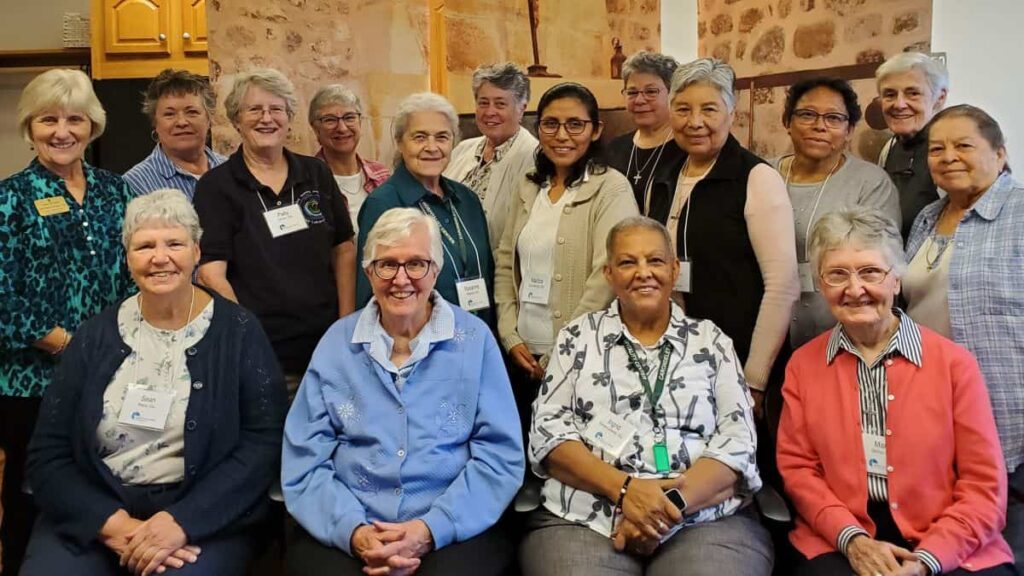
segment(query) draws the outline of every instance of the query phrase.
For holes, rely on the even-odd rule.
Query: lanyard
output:
[[[664,435],[658,422],[657,414],[658,410],[658,402],[662,394],[667,377],[671,353],[671,344],[666,341],[661,345],[659,353],[659,365],[653,390],[644,366],[640,361],[634,345],[628,340],[624,339],[623,343],[630,361],[637,373],[651,406],[652,418],[654,422],[655,434],[661,438],[656,441],[664,442]]]
[[[265,213],[270,212],[265,202],[262,197],[262,193],[258,190],[256,190],[257,196],[263,208]],[[295,205],[294,186],[291,186],[291,205]]]
[[[819,189],[811,212],[809,216],[805,232],[804,251],[804,261],[808,260],[810,233],[814,220],[815,215],[826,187],[831,177],[836,171],[843,157],[842,154],[837,160]],[[794,155],[786,172],[785,183],[788,189],[794,160],[796,159]]]
[[[178,365],[178,358],[183,355],[187,331],[185,329],[191,321],[195,299],[195,287],[193,287],[188,314],[185,325],[180,329],[181,333],[181,339],[178,346],[178,352],[172,359],[170,374],[170,389],[173,389]],[[139,368],[141,352],[141,345],[142,331],[144,319],[142,312],[142,295],[139,294],[137,300],[139,316],[136,344],[135,357],[133,365],[133,384],[139,384]]]
[[[448,205],[452,212],[457,239],[452,236],[441,223],[434,212],[426,202],[420,199],[419,204],[420,209],[433,218],[437,224],[440,231],[448,243],[459,247],[462,266],[464,273],[467,266],[468,253],[465,240],[467,235],[474,251],[476,266],[476,275],[482,277],[482,270],[479,252],[472,235],[464,234],[462,229],[468,230],[458,211],[452,202],[448,201]],[[443,241],[442,246],[445,252],[452,261],[454,271],[458,281],[462,281],[458,271],[458,263]]]

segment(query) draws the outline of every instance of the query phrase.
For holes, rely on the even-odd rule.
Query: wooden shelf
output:
[[[66,49],[54,49],[32,50],[0,51],[0,68],[25,68],[55,66],[63,66],[86,67],[90,65],[90,48],[68,48]]]

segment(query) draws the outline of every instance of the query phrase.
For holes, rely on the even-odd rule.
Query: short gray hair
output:
[[[680,64],[675,58],[661,53],[645,51],[639,51],[628,58],[623,64],[621,75],[624,83],[628,81],[629,77],[634,74],[643,73],[655,75],[661,78],[667,88],[671,87],[673,74]]]
[[[430,92],[422,92],[412,94],[401,101],[398,105],[392,125],[392,133],[393,139],[396,144],[401,140],[407,130],[410,116],[415,113],[422,112],[439,112],[446,117],[453,135],[453,146],[457,143],[460,135],[458,116],[452,104],[443,96]],[[401,155],[397,155],[400,161]]]
[[[816,277],[821,275],[821,262],[828,251],[838,249],[845,246],[853,246],[860,249],[869,250],[877,249],[883,254],[896,277],[902,277],[907,267],[900,230],[896,223],[876,209],[858,207],[829,213],[821,217],[812,229],[809,244],[809,255]]]
[[[341,84],[329,84],[319,89],[311,100],[308,112],[308,120],[311,125],[316,121],[318,114],[322,108],[332,105],[339,105],[354,108],[357,113],[362,114],[363,111],[360,99],[352,90]]]
[[[636,229],[641,229],[653,231],[659,233],[663,239],[666,250],[671,253],[673,249],[673,245],[670,233],[664,224],[654,219],[644,216],[637,215],[625,218],[614,225],[609,232],[606,241],[606,253],[610,262],[610,259],[615,242],[620,235],[626,232]]]
[[[128,203],[125,214],[122,232],[122,245],[127,249],[134,234],[139,230],[154,222],[174,227],[182,227],[188,232],[192,241],[198,244],[202,236],[202,230],[197,213],[186,195],[180,190],[172,188],[163,188],[135,198]]]
[[[298,105],[294,86],[288,78],[278,70],[267,68],[263,68],[239,73],[234,78],[232,88],[225,100],[225,110],[228,118],[232,121],[236,121],[242,101],[250,88],[254,86],[264,90],[284,100],[289,120],[294,118]]]
[[[52,69],[38,75],[26,85],[21,94],[17,108],[17,120],[22,136],[27,142],[32,143],[31,123],[39,114],[52,108],[61,108],[86,115],[91,123],[90,143],[100,137],[104,131],[106,122],[106,114],[93,89],[92,82],[86,74],[79,70],[63,69]]]
[[[396,245],[400,241],[406,239],[410,236],[415,225],[420,224],[427,228],[430,238],[430,251],[431,257],[439,272],[444,266],[444,255],[440,231],[437,223],[434,218],[414,208],[393,208],[384,212],[373,225],[368,234],[363,250],[361,266],[364,270],[371,266],[376,257],[377,247],[382,245],[387,247]]]
[[[925,77],[929,85],[934,99],[937,99],[944,90],[948,91],[949,83],[948,71],[942,63],[925,54],[917,52],[902,52],[891,57],[878,67],[875,72],[876,84],[880,91],[882,82],[887,76],[913,71],[921,72]]]
[[[735,108],[736,99],[734,91],[735,73],[729,65],[718,59],[708,58],[702,58],[686,64],[680,65],[673,74],[670,92],[670,100],[690,86],[698,84],[704,84],[717,89],[730,112]]]
[[[474,97],[478,96],[478,92],[484,83],[489,83],[500,89],[511,92],[515,97],[520,105],[526,105],[530,97],[530,82],[528,77],[522,69],[510,62],[506,63],[480,66],[474,71],[471,84]]]

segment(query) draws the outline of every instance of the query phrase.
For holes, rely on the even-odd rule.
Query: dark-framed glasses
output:
[[[807,109],[798,109],[794,111],[792,116],[794,121],[802,125],[809,126],[815,125],[820,117],[823,119],[826,126],[830,128],[839,128],[844,127],[849,120],[849,116],[838,112],[819,113],[813,110]]]
[[[431,267],[432,260],[428,259],[414,259],[404,262],[388,259],[379,259],[372,261],[371,266],[375,275],[382,280],[390,280],[396,277],[400,269],[404,269],[408,278],[412,280],[418,280],[424,278],[428,273]]]
[[[845,268],[832,268],[821,271],[822,281],[827,285],[833,287],[843,287],[849,284],[853,276],[857,277],[861,283],[872,285],[877,285],[882,283],[893,268],[886,269],[876,266],[865,266],[852,271]]]
[[[621,90],[621,93],[626,99],[631,101],[636,99],[642,94],[646,100],[652,100],[658,97],[662,90],[661,88],[653,87],[648,87],[643,89],[627,88]]]
[[[564,122],[561,122],[553,118],[545,118],[540,121],[538,127],[540,132],[546,135],[556,135],[560,128],[564,126],[566,132],[570,135],[576,136],[584,133],[588,124],[591,124],[590,120],[575,119],[570,119]]]
[[[331,115],[325,115],[318,118],[317,119],[321,126],[330,130],[337,128],[340,122],[351,128],[360,124],[361,115],[357,113],[347,113],[341,116]]]

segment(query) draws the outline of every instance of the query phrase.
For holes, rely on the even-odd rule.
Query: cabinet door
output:
[[[170,0],[103,0],[105,35],[105,51],[109,54],[148,54],[169,55],[170,14],[169,5]]]
[[[182,5],[182,35],[184,52],[189,53],[207,52],[208,47],[207,26],[206,0],[180,0]]]

